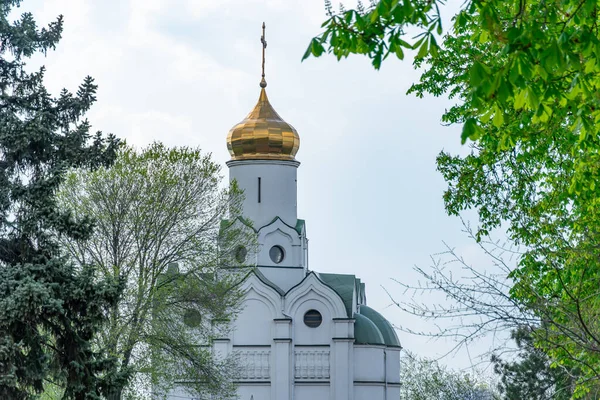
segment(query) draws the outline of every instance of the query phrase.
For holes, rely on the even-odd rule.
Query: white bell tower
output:
[[[293,126],[284,121],[272,107],[267,96],[264,68],[266,42],[263,23],[263,35],[261,39],[263,47],[261,90],[257,104],[245,119],[232,128],[227,137],[227,146],[232,158],[227,163],[229,170],[230,181],[236,181],[245,196],[242,207],[242,216],[246,219],[252,221],[252,227],[257,234],[259,248],[256,257],[256,265],[265,277],[286,291],[302,280],[306,274],[307,266],[307,242],[304,221],[297,218],[297,170],[300,163],[295,158],[300,142],[299,135]]]

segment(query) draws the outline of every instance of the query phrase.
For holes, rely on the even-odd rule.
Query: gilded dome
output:
[[[233,127],[229,132],[227,138],[227,146],[233,160],[265,159],[270,160],[294,160],[299,148],[300,141],[299,136],[294,127],[284,121],[277,113],[270,104],[264,87],[262,87],[257,104],[244,120]]]

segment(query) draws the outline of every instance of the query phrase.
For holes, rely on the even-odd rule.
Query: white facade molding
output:
[[[242,349],[235,349],[234,352],[240,362],[240,367],[239,380],[244,381],[269,381],[271,377],[270,364],[271,353],[270,349],[259,348],[257,349],[244,348]]]
[[[300,380],[310,381],[319,380],[330,380],[330,352],[329,348],[324,349],[320,347],[308,349],[304,348],[296,348],[294,353],[295,363],[295,380],[299,381]]]

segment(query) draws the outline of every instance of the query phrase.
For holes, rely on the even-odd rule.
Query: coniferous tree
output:
[[[75,94],[63,90],[58,98],[52,97],[43,85],[44,67],[35,73],[26,70],[24,60],[36,53],[54,49],[61,36],[63,21],[61,16],[45,28],[39,29],[30,13],[25,13],[16,21],[9,21],[10,12],[21,4],[21,0],[0,0],[0,399],[28,399],[41,392],[45,382],[51,381],[64,388],[64,399],[95,399],[107,392],[111,380],[120,379],[114,372],[114,363],[91,347],[91,339],[102,324],[104,311],[118,298],[118,284],[96,280],[92,266],[73,267],[61,257],[57,237],[84,238],[91,234],[93,223],[89,218],[77,219],[57,209],[54,195],[68,168],[90,168],[111,164],[119,143],[113,136],[91,135],[89,123],[82,117],[95,100],[96,86],[90,76],[86,78]]]
[[[511,361],[504,361],[496,355],[492,356],[495,373],[499,375],[501,380],[498,386],[502,394],[502,398],[506,400],[518,400],[522,399],[539,400],[571,400],[575,387],[575,383],[577,376],[577,371],[571,371],[560,365],[552,367],[551,360],[546,353],[535,347],[531,330],[527,327],[522,327],[512,332],[511,336],[519,349],[518,359]],[[595,396],[586,398],[597,398]]]

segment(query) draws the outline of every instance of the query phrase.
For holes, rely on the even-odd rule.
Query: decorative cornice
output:
[[[262,165],[260,164],[269,165],[282,165],[295,167],[297,168],[301,163],[296,160],[290,160],[268,159],[243,159],[239,160],[230,160],[225,163],[230,168],[235,166],[246,165]]]

